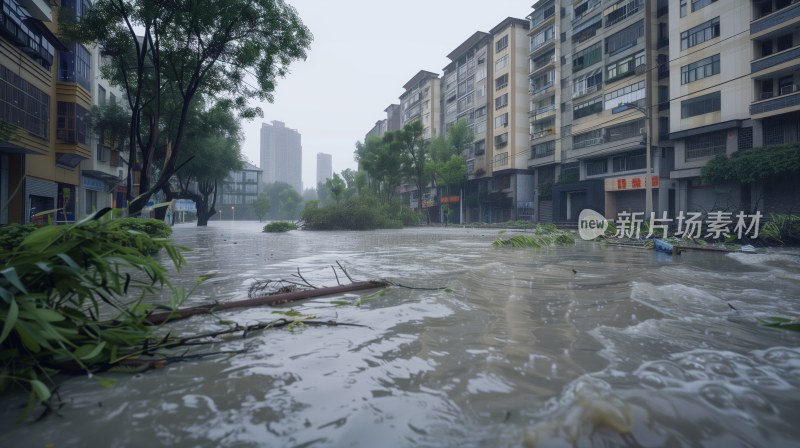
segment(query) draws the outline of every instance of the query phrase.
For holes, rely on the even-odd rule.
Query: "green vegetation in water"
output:
[[[291,230],[296,230],[297,226],[294,223],[285,221],[275,221],[277,222],[272,222],[268,224],[264,227],[263,232],[270,233],[278,233],[287,232]]]
[[[800,244],[800,215],[788,214],[770,214],[766,222],[761,229],[759,233],[759,237],[768,243],[782,245],[796,245]]]
[[[770,318],[760,319],[760,321],[764,326],[786,330],[795,331],[800,331],[800,318],[792,319],[781,317],[768,317]]]
[[[148,343],[153,327],[146,322],[146,317],[156,305],[145,303],[145,299],[154,297],[165,287],[172,291],[169,306],[175,309],[185,297],[185,292],[170,286],[165,268],[149,255],[153,250],[164,249],[175,266],[179,268],[185,263],[180,250],[164,238],[153,238],[122,223],[98,220],[110,209],[104,209],[75,224],[33,228],[13,249],[0,249],[0,322],[0,394],[13,387],[29,391],[28,407],[21,418],[25,419],[37,402],[47,405],[55,384],[54,376],[61,371],[84,371],[89,373],[110,368],[142,353],[142,347]]]
[[[376,198],[369,195],[357,196],[338,204],[334,204],[321,208],[316,200],[308,203],[301,216],[304,223],[304,228],[310,230],[369,230],[391,228],[400,228],[411,225],[415,225],[421,222],[420,216],[405,205],[398,202],[382,203]]]
[[[533,233],[520,234],[506,239],[502,238],[498,238],[493,244],[494,247],[535,248],[549,247],[557,245],[570,245],[575,244],[575,236],[570,232],[559,230],[551,225],[537,225]]]

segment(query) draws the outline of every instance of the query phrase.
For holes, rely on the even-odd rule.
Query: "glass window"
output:
[[[721,131],[712,133],[689,137],[685,141],[686,148],[685,157],[686,161],[713,157],[717,155],[726,153],[726,137],[727,131]]]
[[[499,109],[508,105],[508,93],[506,93],[495,99],[495,109]]]
[[[720,35],[720,25],[719,16],[706,22],[681,33],[681,49],[684,50],[692,47],[717,37]]]
[[[717,1],[718,0],[692,0],[691,5],[692,3],[692,12],[694,12],[707,6]]]
[[[599,159],[595,160],[591,160],[586,162],[586,175],[589,176],[605,174],[607,171],[607,159]]]
[[[681,70],[681,84],[687,84],[691,82],[715,75],[720,73],[720,55],[719,54],[700,60],[682,67]]]
[[[721,96],[720,92],[715,92],[710,94],[682,101],[681,106],[681,118],[687,118],[708,113],[719,111],[721,110]]]
[[[47,139],[49,135],[50,101],[50,96],[32,85],[13,71],[0,64],[0,119],[10,124],[25,130],[37,137]]]
[[[509,37],[508,35],[505,35],[499,39],[496,43],[496,52],[502,51],[503,50],[508,47],[508,43]]]

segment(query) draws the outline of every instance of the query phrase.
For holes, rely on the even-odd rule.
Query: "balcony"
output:
[[[533,120],[541,119],[545,115],[551,115],[555,112],[556,108],[555,104],[545,106],[536,108],[536,107],[532,105],[529,111],[529,116],[531,116]]]
[[[529,19],[530,30],[534,32],[535,28],[547,22],[555,17],[555,5],[551,5],[541,12],[537,12]]]
[[[556,59],[554,54],[550,56],[550,57],[533,60],[530,65],[530,71],[529,75],[533,75],[540,71],[546,68],[552,67]]]
[[[751,73],[755,73],[786,62],[797,60],[800,56],[800,45],[798,45],[789,49],[763,57],[751,62]]]
[[[543,49],[548,48],[555,43],[555,35],[548,39],[541,42],[531,42],[530,47],[530,54],[533,54]]]
[[[555,134],[555,132],[554,128],[548,128],[541,130],[531,133],[530,138],[531,141],[539,139],[550,136]]]
[[[789,6],[759,18],[751,22],[750,29],[750,34],[753,35],[777,26],[796,18],[800,17],[800,2],[796,2]]]
[[[589,156],[594,157],[598,157],[603,155],[620,153],[643,147],[641,134],[622,138],[622,136],[611,137],[607,135],[606,137],[600,137],[579,142],[573,145],[573,148],[567,152],[567,157],[571,159],[575,158],[580,159]]]
[[[800,94],[794,86],[786,86],[790,92],[788,92],[779,96],[762,100],[751,104],[750,111],[752,118],[762,118],[783,113],[789,112],[800,109]]]

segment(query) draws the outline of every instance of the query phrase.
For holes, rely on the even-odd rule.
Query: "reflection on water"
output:
[[[175,227],[175,242],[195,249],[186,255],[189,265],[176,282],[190,287],[198,275],[213,273],[188,305],[243,298],[252,280],[287,277],[298,269],[314,284],[336,285],[332,269],[338,259],[356,279],[383,277],[410,286],[448,286],[450,291],[395,289],[369,296],[360,307],[333,305],[344,297],[315,299],[292,306],[306,314],[369,326],[267,331],[217,343],[210,350],[247,350],[246,354],[175,363],[162,370],[132,376],[114,375],[116,386],[106,391],[91,379],[73,378],[60,391],[66,402],[59,416],[23,427],[12,422],[24,403],[12,399],[4,406],[1,445],[54,446],[520,446],[777,446],[796,445],[800,431],[795,422],[800,404],[800,335],[759,327],[758,317],[800,313],[800,259],[797,252],[781,251],[767,255],[687,253],[679,257],[656,257],[652,252],[581,242],[574,247],[544,250],[494,249],[490,244],[498,235],[497,230],[459,229],[409,229],[398,231],[262,234],[258,223],[213,222],[209,228]],[[219,328],[219,318],[249,324],[275,319],[272,308],[253,308],[172,323],[172,334],[196,333]]]

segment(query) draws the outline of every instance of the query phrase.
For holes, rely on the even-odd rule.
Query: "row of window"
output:
[[[0,119],[6,122],[21,128],[40,138],[47,139],[48,135],[50,112],[50,96],[37,88],[6,67],[0,64]]]
[[[687,84],[691,82],[715,75],[720,73],[720,55],[717,54],[689,64],[681,68],[681,84]]]
[[[679,9],[680,13],[680,17],[685,17],[688,13],[687,7],[689,1],[691,1],[691,11],[694,12],[707,6],[717,1],[717,0],[680,0]]]

